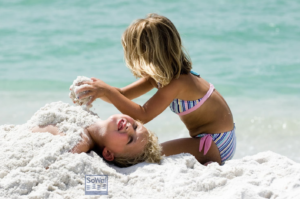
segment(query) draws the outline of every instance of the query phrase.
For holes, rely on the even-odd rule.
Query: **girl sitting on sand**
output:
[[[70,105],[60,102],[48,104],[35,114],[31,120],[36,122],[31,123],[40,125],[31,128],[32,132],[48,132],[54,135],[65,135],[69,132],[76,133],[76,131],[81,133],[82,140],[70,151],[73,153],[87,152],[93,150],[101,156],[108,162],[112,162],[121,167],[133,165],[143,161],[159,163],[161,159],[160,148],[157,138],[154,134],[146,129],[141,123],[126,115],[120,114],[114,115],[105,120],[101,120],[97,116],[89,114],[80,107],[71,107]],[[63,129],[67,129],[67,133],[62,132]],[[83,132],[81,127],[85,127]]]
[[[82,98],[91,97],[90,104],[97,98],[101,98],[111,103],[123,113],[128,115],[146,124],[165,110],[169,106],[174,113],[178,114],[189,131],[191,138],[185,138],[169,141],[162,144],[163,154],[170,155],[186,152],[194,155],[199,162],[203,164],[213,161],[222,164],[233,157],[236,147],[235,128],[231,111],[221,94],[209,83],[198,74],[192,71],[192,64],[189,58],[184,52],[179,33],[171,21],[166,17],[155,14],[150,14],[144,19],[140,19],[136,21],[127,28],[123,34],[122,41],[126,63],[135,76],[141,79],[121,89],[115,88],[106,84],[102,81],[98,79],[92,78],[93,82],[86,82],[87,86],[77,90],[77,94],[87,92],[79,97]],[[135,103],[131,100],[144,94],[154,88],[158,89],[155,95],[151,98],[142,106]]]

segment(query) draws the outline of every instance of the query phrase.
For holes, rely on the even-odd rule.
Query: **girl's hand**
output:
[[[92,78],[91,77],[92,82],[82,82],[82,84],[86,84],[87,85],[82,88],[77,90],[76,95],[80,94],[79,95],[78,99],[80,99],[89,97],[90,99],[86,106],[89,106],[95,100],[98,98],[105,97],[105,95],[106,91],[110,89],[110,86],[101,80],[100,79]]]

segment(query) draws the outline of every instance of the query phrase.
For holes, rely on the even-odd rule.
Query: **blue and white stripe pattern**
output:
[[[200,102],[202,98],[192,101],[187,101],[179,99],[174,99],[171,103],[169,107],[170,107],[171,111],[172,111],[177,114],[185,111],[190,109]]]
[[[235,127],[234,125],[234,129],[230,131],[222,133],[216,134],[209,134],[212,138],[215,143],[217,146],[220,152],[222,162],[222,166],[225,162],[226,161],[232,159],[234,155],[236,148],[236,140],[235,131]],[[200,134],[195,137],[197,137],[201,138],[207,135],[209,135],[207,134]]]
[[[177,114],[180,113],[184,112],[185,111],[190,109],[200,102],[202,98],[192,101],[187,101],[179,99],[174,99],[170,105],[169,106],[171,110],[172,111]],[[190,71],[190,73],[198,77],[200,77],[200,74],[197,73],[193,71]]]

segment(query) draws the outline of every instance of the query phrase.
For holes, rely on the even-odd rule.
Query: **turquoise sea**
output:
[[[193,61],[193,70],[201,74],[203,78],[214,84],[217,90],[224,96],[232,110],[236,124],[238,144],[235,159],[263,151],[271,150],[300,162],[299,150],[300,142],[300,14],[300,0],[267,0],[263,1],[225,0],[199,1],[195,0],[181,1],[176,0],[154,1],[135,0],[129,1],[61,0],[44,1],[40,0],[0,0],[0,124],[23,124],[41,107],[47,103],[59,100],[72,103],[68,97],[69,87],[77,76],[97,77],[114,86],[122,87],[136,80],[125,65],[121,40],[122,33],[133,20],[144,17],[152,12],[164,15],[171,19],[180,32],[184,45]],[[171,139],[188,136],[188,133],[178,117],[167,110],[145,126],[157,133],[161,142]],[[93,109],[100,117],[105,118],[119,112],[112,106],[98,100]],[[154,90],[134,101],[142,104],[154,94]]]

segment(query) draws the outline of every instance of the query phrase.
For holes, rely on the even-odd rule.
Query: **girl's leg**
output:
[[[219,150],[214,142],[212,140],[211,146],[206,155],[203,154],[204,149],[203,151],[199,152],[199,148],[200,138],[182,138],[178,139],[165,142],[161,144],[162,148],[162,154],[168,156],[177,154],[182,153],[189,153],[195,157],[198,161],[199,163],[204,164],[211,161],[213,162],[217,162],[221,165],[221,159]]]

